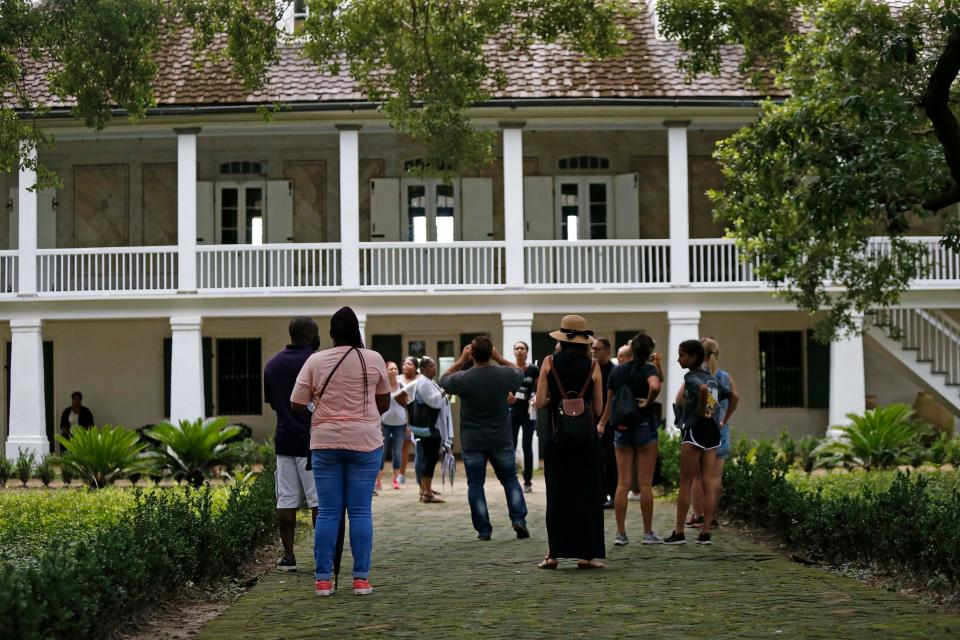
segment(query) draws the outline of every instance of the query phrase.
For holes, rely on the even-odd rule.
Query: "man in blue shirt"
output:
[[[317,494],[312,472],[308,467],[310,432],[310,415],[296,415],[291,409],[290,397],[298,375],[305,362],[320,347],[319,328],[315,321],[305,317],[297,317],[289,322],[290,344],[268,361],[264,371],[264,397],[274,410],[277,419],[275,437],[277,463],[276,470],[277,514],[279,531],[285,554],[277,563],[279,569],[285,571],[295,571],[297,567],[293,548],[297,511],[304,499],[312,511],[312,516],[314,523],[317,515]]]

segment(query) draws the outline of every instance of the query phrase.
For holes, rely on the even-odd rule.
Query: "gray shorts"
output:
[[[277,503],[277,509],[298,509],[305,500],[308,507],[315,508],[318,504],[316,485],[311,471],[306,470],[307,457],[282,456],[278,454],[275,474]]]

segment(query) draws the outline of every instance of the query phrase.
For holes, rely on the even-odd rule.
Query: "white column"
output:
[[[175,316],[170,319],[172,338],[170,391],[171,389],[170,419],[175,425],[180,420],[188,420],[192,421],[205,416],[202,344],[202,318],[198,316]]]
[[[672,405],[683,382],[685,372],[679,365],[677,361],[679,345],[686,340],[700,340],[699,330],[700,312],[695,310],[677,310],[668,312],[668,343],[667,350],[662,353],[666,368],[666,395],[660,399],[665,408],[665,419],[669,429],[673,422]]]
[[[830,344],[829,400],[827,435],[836,438],[840,433],[835,427],[846,426],[851,423],[847,413],[862,414],[865,410],[865,376],[862,334],[858,333],[856,335],[846,336]],[[856,319],[859,328],[862,324],[862,316]]]
[[[177,193],[178,227],[178,291],[183,292],[195,292],[197,288],[196,270],[197,258],[197,137],[201,130],[198,126],[190,128],[175,128],[177,140],[178,189]]]
[[[532,333],[533,313],[525,312],[503,312],[501,316],[503,331],[503,341],[500,350],[503,357],[509,360],[514,361],[513,346],[520,341],[525,342],[529,347],[532,343]],[[539,441],[535,431],[532,444],[533,454],[533,470],[539,469]],[[518,444],[515,454],[520,464],[523,460],[522,441],[518,439]],[[525,406],[526,401],[522,401]]]
[[[9,375],[10,387],[10,399],[8,433],[5,452],[8,459],[16,459],[19,449],[37,451],[38,457],[50,451],[46,433],[42,328],[41,319],[11,319],[11,363]]]
[[[335,126],[339,132],[340,162],[339,166],[340,176],[340,232],[342,288],[346,290],[356,290],[360,288],[359,223],[359,136],[360,125],[343,124]]]
[[[367,340],[367,333],[366,329],[367,325],[367,313],[356,313],[358,321],[360,334],[364,344],[367,348],[371,348]]]
[[[513,351],[513,346],[516,342],[521,341],[525,342],[529,347],[532,342],[532,333],[533,313],[527,312],[505,312],[501,314],[503,330],[503,342],[499,349],[503,357],[512,361],[514,360]]]
[[[25,143],[23,147],[32,167],[20,164],[18,188],[18,270],[19,274],[18,293],[23,296],[32,296],[37,294],[37,249],[38,227],[37,217],[38,213],[38,193],[35,187],[37,180],[36,164],[37,158],[37,151],[35,146]]]
[[[671,285],[676,286],[688,286],[690,282],[689,271],[689,217],[687,128],[690,121],[666,121],[668,140],[669,219],[670,241],[670,257]]]
[[[504,226],[506,274],[506,284],[508,288],[522,288],[524,284],[524,217],[522,128],[525,122],[500,122],[503,132],[504,214]]]

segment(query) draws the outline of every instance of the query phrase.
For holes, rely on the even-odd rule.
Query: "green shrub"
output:
[[[926,457],[929,461],[936,465],[941,465],[947,461],[947,455],[951,440],[951,434],[943,431],[937,434],[937,436],[930,445]]]
[[[960,437],[957,437],[950,440],[945,448],[945,461],[948,462],[956,467],[960,467]]]
[[[0,454],[0,487],[5,487],[7,482],[13,473],[13,466],[10,460]]]
[[[267,466],[275,464],[276,452],[274,439],[270,437],[260,444],[257,449],[256,462],[262,465]]]
[[[825,442],[817,448],[827,460],[832,456],[849,463],[869,469],[876,468],[882,469],[895,465],[903,460],[906,452],[918,442],[921,435],[929,431],[929,426],[922,422],[913,419],[914,411],[909,406],[901,404],[893,404],[865,411],[863,415],[846,414],[853,424],[839,428],[842,434],[840,439]]]
[[[924,474],[893,472],[859,471],[820,478],[790,475],[771,444],[759,443],[753,456],[738,456],[725,466],[722,508],[771,529],[787,542],[805,549],[813,556],[835,563],[869,563],[888,569],[906,570],[924,581],[940,575],[956,586],[960,578],[960,499],[960,476],[957,472]]]
[[[661,481],[660,485],[666,494],[672,491],[679,487],[679,474],[680,442],[679,435],[672,435],[667,433],[665,429],[661,427],[659,431],[659,449],[661,473]]]
[[[264,472],[251,483],[234,483],[225,494],[223,508],[216,508],[216,493],[209,486],[198,490],[169,489],[130,493],[134,503],[120,518],[79,545],[60,539],[39,554],[35,562],[27,566],[0,564],[0,625],[5,637],[32,640],[66,637],[78,640],[113,636],[120,626],[141,610],[160,602],[188,582],[204,584],[226,575],[234,574],[264,537],[274,531],[275,495],[272,472]]]
[[[798,446],[796,441],[787,430],[781,431],[781,433],[777,441],[777,445],[788,466],[792,466],[797,458]]]
[[[810,473],[815,468],[817,459],[815,452],[820,440],[813,436],[808,435],[801,438],[797,445],[797,453],[800,466],[806,473]]]
[[[36,477],[41,480],[42,484],[48,488],[54,476],[54,468],[51,460],[52,456],[48,455],[42,457],[39,463],[36,464],[35,471]]]
[[[140,454],[146,445],[139,442],[138,434],[123,427],[107,425],[103,427],[73,428],[69,439],[59,435],[57,437],[65,450],[61,463],[93,489],[104,487],[130,474],[148,472],[153,466],[152,460]]]
[[[24,488],[27,484],[28,480],[32,477],[36,462],[36,454],[32,449],[25,452],[22,448],[18,448],[18,456],[14,464],[15,473]]]
[[[163,444],[160,454],[163,465],[169,469],[177,481],[184,480],[197,488],[213,475],[214,468],[227,465],[230,461],[227,442],[241,431],[239,426],[227,426],[226,418],[218,418],[207,420],[199,419],[195,421],[181,420],[178,426],[168,423],[163,423],[148,430],[147,435]]]

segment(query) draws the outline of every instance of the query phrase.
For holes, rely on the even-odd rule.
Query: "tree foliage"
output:
[[[366,96],[380,104],[393,127],[420,140],[426,148],[425,164],[435,169],[445,167],[457,168],[482,165],[492,159],[493,132],[477,130],[466,113],[469,108],[490,98],[493,91],[504,88],[508,78],[494,62],[498,53],[514,54],[528,48],[533,42],[561,42],[594,58],[608,57],[619,51],[618,41],[626,35],[616,18],[631,11],[628,3],[622,0],[591,1],[583,0],[309,0],[310,13],[303,31],[306,37],[305,53],[324,71],[336,74],[346,69]]]
[[[957,0],[915,0],[895,11],[882,0],[673,0],[657,4],[662,33],[677,40],[685,55],[680,65],[691,77],[703,73],[718,74],[731,45],[740,45],[741,67],[761,89],[790,94],[786,99],[765,102],[758,120],[721,143],[716,153],[727,184],[711,194],[717,218],[727,225],[748,259],[760,259],[759,275],[780,287],[785,297],[809,312],[829,311],[817,325],[820,338],[857,330],[856,316],[877,307],[895,304],[918,270],[919,247],[905,239],[912,226],[932,218],[939,220],[944,244],[960,248],[960,228],[955,211],[942,209],[960,202],[960,132],[954,110],[957,72],[960,68],[960,21]],[[890,242],[881,248],[869,245],[870,236],[886,235]]]

